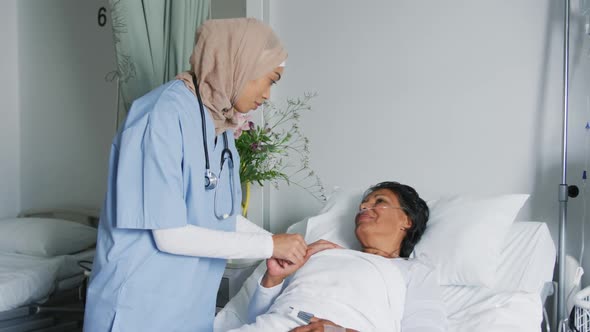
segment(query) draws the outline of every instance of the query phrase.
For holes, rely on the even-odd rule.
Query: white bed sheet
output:
[[[458,332],[476,331],[481,332],[537,332],[541,330],[542,316],[542,305],[540,295],[535,293],[521,292],[515,292],[495,293],[491,290],[485,291],[463,287],[453,287],[452,296],[447,290],[443,291],[445,302],[456,306],[461,303],[465,304],[462,309],[448,314],[449,331]]]
[[[27,304],[44,299],[55,289],[60,280],[64,280],[81,274],[83,271],[78,265],[78,260],[91,260],[94,254],[94,250],[90,250],[75,254],[48,258],[16,254],[0,253],[0,312],[14,309]]]
[[[497,281],[493,289],[464,286],[443,286],[443,300],[446,306],[449,320],[449,332],[475,331],[482,332],[492,331],[513,332],[540,331],[542,320],[542,310],[541,293],[544,283],[551,280],[555,258],[555,247],[546,224],[538,222],[515,222],[506,238],[501,260],[503,264],[497,269]],[[230,328],[242,325],[246,322],[248,304],[256,285],[256,281],[264,273],[265,264],[261,263],[245,283],[240,291],[218,314],[215,321],[215,331],[226,331]],[[288,232],[301,234],[305,229],[305,222],[301,222],[290,227]]]

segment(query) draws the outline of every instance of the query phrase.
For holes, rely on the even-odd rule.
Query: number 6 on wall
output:
[[[106,12],[106,8],[104,7],[100,7],[98,13],[98,24],[100,27],[104,27],[106,25],[107,19]]]

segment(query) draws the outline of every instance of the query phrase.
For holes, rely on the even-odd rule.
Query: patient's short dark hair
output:
[[[418,194],[415,189],[410,186],[391,181],[379,183],[371,187],[364,193],[363,198],[375,191],[383,189],[387,189],[395,194],[401,206],[406,214],[412,222],[411,227],[406,230],[406,235],[401,245],[400,253],[400,257],[409,257],[409,256],[425,231],[427,222],[429,217],[429,209],[426,203]]]

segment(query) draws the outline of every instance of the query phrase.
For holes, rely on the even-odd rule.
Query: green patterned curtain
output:
[[[209,17],[210,9],[210,0],[109,0],[113,28],[117,67],[115,74],[118,81],[118,119],[121,124],[134,100],[162,84],[174,78],[176,74],[190,68],[189,59],[193,49],[196,29]]]

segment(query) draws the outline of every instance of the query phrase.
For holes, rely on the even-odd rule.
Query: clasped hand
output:
[[[336,244],[326,240],[319,240],[306,246],[305,253],[300,259],[291,260],[282,258],[274,257],[274,256],[266,260],[267,270],[261,281],[261,286],[268,288],[273,287],[283,282],[284,279],[296,271],[308,261],[311,256],[321,251],[328,249],[335,249],[339,248],[342,249],[342,247]]]

